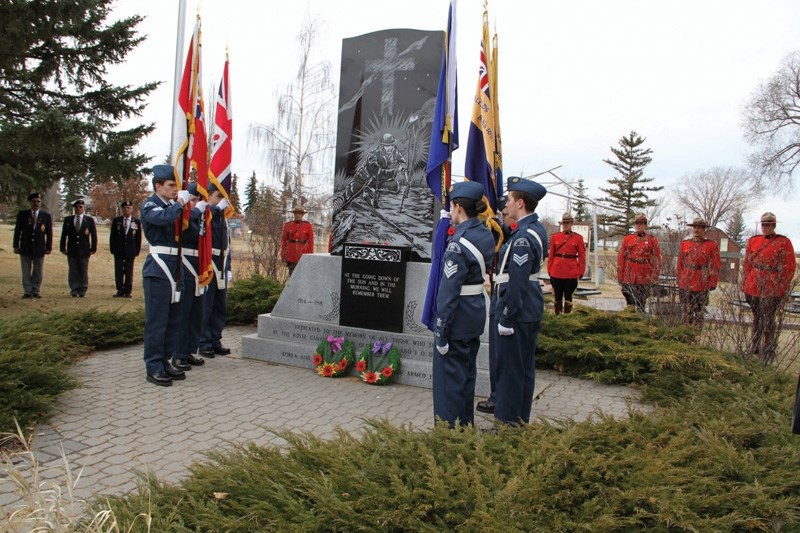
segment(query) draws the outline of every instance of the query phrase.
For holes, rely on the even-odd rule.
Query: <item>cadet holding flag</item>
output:
[[[497,322],[497,366],[495,417],[500,422],[511,424],[529,423],[535,380],[535,351],[544,308],[543,294],[538,278],[548,241],[546,230],[534,212],[539,202],[547,193],[543,185],[514,176],[507,184],[508,198],[506,206],[510,217],[516,221],[511,227],[509,238],[500,251],[501,262],[495,280],[495,289],[497,296],[495,315]]]
[[[445,420],[452,429],[458,423],[462,425],[472,424],[474,415],[473,401],[476,378],[476,358],[486,320],[486,298],[483,284],[487,266],[491,267],[494,251],[494,240],[490,231],[477,218],[478,214],[487,210],[488,206],[482,199],[484,191],[480,183],[467,181],[454,184],[450,193],[452,226],[448,232],[450,237],[443,259],[442,274],[437,296],[435,326],[435,348],[433,356],[433,401],[435,419]]]
[[[229,204],[220,191],[213,183],[209,187],[209,205],[208,210],[212,217],[211,223],[212,233],[212,255],[214,275],[206,290],[203,313],[202,330],[199,345],[199,354],[205,357],[213,358],[217,355],[227,355],[231,353],[230,349],[223,346],[221,341],[222,333],[226,320],[226,307],[227,285],[231,272],[228,229],[224,214]]]

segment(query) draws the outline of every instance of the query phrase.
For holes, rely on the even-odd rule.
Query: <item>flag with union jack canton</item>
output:
[[[231,218],[234,214],[234,209],[230,201],[232,181],[232,111],[229,81],[229,61],[226,56],[223,73],[215,105],[213,131],[211,138],[211,152],[209,168],[209,181],[216,186],[228,203],[225,213],[225,218]]]
[[[434,326],[438,289],[442,273],[442,259],[447,241],[447,231],[450,224],[449,212],[449,199],[448,192],[450,184],[452,153],[458,146],[457,85],[456,37],[456,0],[451,0],[450,4],[444,52],[437,93],[426,173],[427,182],[433,193],[441,202],[443,211],[433,235],[431,250],[431,267],[426,296],[422,311],[421,321],[433,332]]]

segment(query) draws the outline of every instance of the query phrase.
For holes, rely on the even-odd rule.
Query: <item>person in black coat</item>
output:
[[[85,205],[83,200],[78,200],[73,203],[74,215],[65,217],[62,228],[60,243],[60,253],[67,255],[68,265],[68,283],[72,297],[85,297],[88,287],[88,273],[89,259],[97,250],[97,238],[96,225],[93,218],[85,214]]]
[[[42,201],[40,193],[31,193],[28,198],[32,209],[19,211],[16,221],[13,238],[13,251],[20,256],[23,290],[24,290],[23,299],[34,298],[40,298],[40,291],[43,275],[44,256],[50,254],[52,249],[52,219],[49,213],[40,210]]]
[[[133,271],[135,259],[140,253],[141,247],[141,223],[139,219],[132,216],[133,206],[130,201],[123,201],[120,205],[122,209],[123,215],[113,219],[111,224],[109,245],[111,253],[114,257],[116,292],[112,297],[131,297]]]

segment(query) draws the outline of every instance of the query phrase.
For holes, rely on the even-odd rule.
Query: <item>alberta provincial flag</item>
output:
[[[438,87],[429,151],[428,162],[426,168],[427,182],[433,193],[442,203],[442,214],[434,232],[431,253],[431,270],[422,315],[422,322],[433,332],[434,326],[438,289],[442,274],[442,259],[447,241],[447,231],[450,224],[448,192],[450,185],[452,151],[458,148],[456,32],[456,0],[451,0],[450,4],[444,52]]]
[[[226,57],[223,73],[215,105],[214,121],[211,139],[211,152],[209,168],[209,181],[214,184],[228,202],[228,206],[225,211],[225,218],[231,218],[234,214],[234,209],[230,201],[230,197],[232,182],[232,115],[231,98],[229,82],[229,62]]]

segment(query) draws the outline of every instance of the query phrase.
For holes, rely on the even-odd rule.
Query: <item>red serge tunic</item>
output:
[[[574,232],[557,232],[551,236],[548,257],[547,269],[548,273],[551,278],[567,279],[578,279],[582,277],[586,268],[586,254],[583,239],[580,235]]]
[[[617,278],[619,283],[644,285],[657,283],[660,273],[662,260],[659,243],[655,237],[648,235],[629,234],[623,238],[618,255],[617,270]]]
[[[768,236],[760,235],[750,238],[747,244],[743,267],[744,280],[743,289],[746,295],[758,297],[784,297],[789,293],[796,268],[796,262],[792,243],[787,237],[776,234]]]
[[[284,262],[297,263],[302,255],[306,253],[313,253],[314,249],[313,230],[312,225],[306,221],[289,221],[283,225],[281,244],[281,257]]]
[[[696,292],[702,292],[715,289],[718,283],[721,266],[721,261],[719,249],[715,242],[705,238],[701,240],[692,239],[681,241],[677,264],[677,282],[680,289]]]

